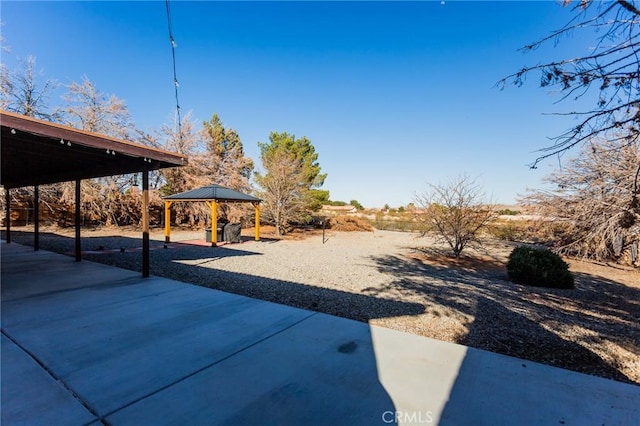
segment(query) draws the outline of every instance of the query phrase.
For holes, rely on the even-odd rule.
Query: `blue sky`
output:
[[[238,130],[247,154],[259,164],[258,141],[267,142],[271,130],[309,137],[316,149],[323,172],[329,174],[324,186],[335,201],[356,199],[368,207],[406,205],[430,183],[438,183],[463,173],[477,178],[496,203],[511,203],[528,188],[536,188],[557,163],[551,159],[535,171],[526,166],[535,159],[537,150],[575,123],[572,118],[544,114],[577,109],[570,101],[558,104],[559,94],[538,87],[536,74],[522,88],[510,87],[502,92],[493,86],[499,79],[529,64],[586,53],[587,41],[568,37],[554,47],[553,43],[527,55],[517,49],[564,25],[572,14],[554,1],[520,2],[450,1],[416,2],[170,2],[173,34],[178,46],[176,52],[180,102],[183,113],[190,111],[198,123],[218,113],[225,125]],[[132,2],[47,2],[1,1],[2,34],[10,51],[2,53],[2,62],[14,70],[18,59],[33,54],[44,76],[66,84],[87,77],[101,90],[125,100],[135,124],[149,133],[170,120],[175,109],[172,63],[164,1]],[[49,103],[61,102],[55,95]]]

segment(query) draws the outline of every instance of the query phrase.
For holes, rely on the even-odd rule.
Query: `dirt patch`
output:
[[[640,271],[624,267],[600,264],[574,259],[565,259],[576,279],[576,290],[565,290],[536,288],[513,284],[507,280],[506,265],[512,246],[498,241],[489,241],[482,251],[469,250],[459,259],[452,258],[446,250],[437,246],[420,247],[407,255],[407,267],[385,265],[403,277],[392,284],[406,297],[420,295],[429,307],[426,314],[399,320],[392,317],[375,322],[385,326],[569,369],[631,383],[640,384]]]
[[[596,262],[586,261],[578,259],[569,259],[565,258],[565,260],[569,265],[572,272],[602,279],[616,281],[629,287],[640,288],[640,269],[635,269],[625,266],[613,264],[605,264]]]

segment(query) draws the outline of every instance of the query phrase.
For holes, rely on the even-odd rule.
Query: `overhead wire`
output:
[[[176,103],[177,123],[178,135],[180,140],[182,140],[181,117],[181,111],[178,94],[179,82],[177,78],[176,59],[176,52],[177,44],[173,36],[171,21],[171,12],[170,7],[169,0],[165,0],[169,36],[172,52],[173,76],[174,81],[175,99]]]

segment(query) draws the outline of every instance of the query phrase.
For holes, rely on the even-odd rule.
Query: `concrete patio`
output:
[[[70,257],[3,242],[1,248],[2,323],[1,424],[135,425],[148,424],[350,424],[536,424],[625,425],[640,424],[640,387],[634,386],[318,313],[257,300],[157,277],[143,279],[139,273],[85,261],[77,263]]]

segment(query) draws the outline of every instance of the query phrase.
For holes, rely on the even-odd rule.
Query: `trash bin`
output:
[[[218,224],[217,227],[217,238],[215,242],[220,242],[224,241],[223,238],[225,224]],[[207,228],[206,230],[205,228],[205,241],[208,242],[212,242],[212,232],[211,228]]]
[[[225,225],[224,223],[217,225],[217,242],[221,242],[224,241],[224,236],[223,238]]]

